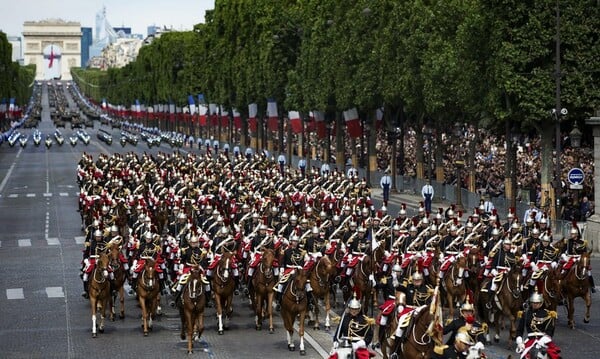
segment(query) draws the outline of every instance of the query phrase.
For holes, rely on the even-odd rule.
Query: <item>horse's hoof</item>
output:
[[[125,315],[124,314],[120,314],[119,317],[122,321],[123,320],[125,319]]]
[[[223,335],[224,333],[224,331],[223,330],[219,330],[218,333],[219,335]]]
[[[270,328],[269,331],[270,334],[274,334],[274,329],[272,328]]]
[[[97,338],[97,334],[95,333],[93,333],[92,336],[93,338]]]
[[[190,350],[186,353],[190,354],[193,354],[193,350]]]
[[[306,355],[306,351],[304,350],[300,350],[300,355],[302,356]]]
[[[295,351],[295,346],[293,345],[288,345],[288,350],[291,351]]]
[[[325,326],[325,331],[330,331],[331,327],[329,326]]]
[[[144,332],[144,336],[147,337],[149,333],[148,332]]]
[[[585,317],[583,321],[585,323],[589,323],[590,321],[590,319],[588,318],[586,319]]]

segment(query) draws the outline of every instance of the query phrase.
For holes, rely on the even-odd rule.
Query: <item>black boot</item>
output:
[[[237,296],[240,294],[241,289],[241,283],[239,277],[234,277],[235,281],[235,284],[234,295]]]
[[[159,282],[161,292],[163,295],[167,295],[170,294],[168,287],[166,284],[164,279],[160,279]]]
[[[589,278],[590,287],[591,293],[596,293],[596,290],[594,282],[593,276],[590,275],[588,278]]]
[[[134,278],[132,278],[130,285],[131,287],[130,294],[132,294],[137,291],[137,284],[138,278],[136,277]]]
[[[211,299],[212,295],[212,293],[208,291],[206,291],[205,294],[206,300],[206,304],[204,305],[208,308],[212,308],[213,306]]]
[[[82,293],[82,297],[86,298],[84,299],[89,299],[89,282],[87,281],[83,281],[84,292]]]
[[[312,291],[309,291],[305,294],[307,294],[307,306],[309,311],[313,311],[315,307],[315,301],[314,296]]]
[[[248,295],[253,291],[252,277],[248,277],[248,280],[247,285],[244,291],[245,294]]]

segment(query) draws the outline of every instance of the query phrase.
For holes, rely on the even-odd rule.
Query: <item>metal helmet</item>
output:
[[[145,232],[144,237],[146,240],[151,239],[153,238],[151,237],[153,237],[151,232],[150,231],[146,231],[148,232]]]
[[[281,217],[282,219],[287,218],[289,217],[287,213],[285,212],[284,211],[281,215]]]
[[[467,332],[463,331],[459,331],[456,336],[455,339],[455,341],[463,343],[470,346],[474,344],[471,337],[470,336]]]
[[[354,297],[350,300],[348,304],[348,308],[353,309],[361,309],[361,303],[356,297],[356,295],[354,295]]]
[[[450,208],[447,212],[447,216],[449,217],[453,217],[454,215],[454,211],[451,209]]]
[[[413,281],[419,280],[423,280],[423,274],[419,272],[414,272],[416,273],[413,273],[412,277]]]
[[[532,231],[532,235],[538,235],[540,234],[540,230],[537,228],[533,228]]]
[[[578,234],[578,229],[576,227],[572,227],[570,231],[570,234]]]
[[[187,217],[185,213],[184,212],[180,212],[178,215],[178,219],[187,219]]]
[[[113,232],[119,232],[119,230],[117,226],[116,225],[112,225],[114,226],[111,226],[110,231]]]
[[[192,236],[189,241],[189,243],[194,244],[200,243],[199,242],[199,240],[197,236]]]
[[[311,233],[314,234],[319,234],[319,230],[318,227],[314,226],[313,228],[312,226]]]
[[[411,232],[415,232],[417,231],[417,227],[413,225],[409,228],[410,233]]]
[[[387,208],[385,205],[381,207],[381,211],[384,213],[387,213]]]
[[[299,240],[299,236],[296,235],[292,235],[290,239],[290,241],[293,241],[298,242]]]
[[[425,216],[422,220],[422,223],[425,225],[427,225],[429,222],[428,218],[426,217]]]
[[[551,240],[550,236],[548,234],[544,234],[541,238],[541,241],[546,242],[550,242]]]
[[[400,264],[397,263],[393,265],[392,270],[394,272],[401,272],[402,270],[402,268],[401,268]]]
[[[396,231],[400,231],[401,229],[401,227],[397,224],[395,224],[392,228],[392,230]]]
[[[506,237],[503,241],[503,244],[507,245],[506,244],[512,245],[512,243],[511,239],[507,238]]]
[[[221,234],[226,235],[229,233],[229,228],[225,226],[223,226],[220,231]]]
[[[333,222],[338,222],[342,219],[339,217],[340,216],[336,214],[336,216],[335,214],[332,218]]]
[[[98,228],[94,233],[94,237],[102,237],[102,233]]]
[[[474,311],[474,307],[471,303],[467,302],[463,303],[465,304],[462,304],[460,311]]]
[[[500,233],[499,231],[498,228],[494,228],[491,233],[493,236],[501,234]]]
[[[530,303],[543,303],[543,297],[541,294],[536,291],[531,295],[530,300],[529,298]]]

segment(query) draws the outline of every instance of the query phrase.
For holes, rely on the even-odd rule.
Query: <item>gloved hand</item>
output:
[[[333,349],[332,351],[338,350],[337,349],[339,346],[339,342],[335,341],[333,343]]]
[[[485,347],[483,343],[482,342],[478,342],[471,348],[474,348],[479,351],[481,351],[485,350]]]
[[[521,338],[520,336],[516,338],[516,342],[517,346],[516,351],[517,353],[521,353],[525,348],[522,337]]]

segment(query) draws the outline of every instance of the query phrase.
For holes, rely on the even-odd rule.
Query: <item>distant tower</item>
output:
[[[103,7],[101,11],[97,12],[96,17],[95,31],[93,44],[90,48],[90,57],[99,56],[104,48],[109,45],[115,42],[118,36],[108,21],[106,17],[106,7]]]

